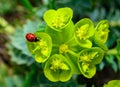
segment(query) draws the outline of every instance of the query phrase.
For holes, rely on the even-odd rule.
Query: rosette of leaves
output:
[[[36,32],[35,35],[39,40],[40,41],[32,42],[27,41],[28,47],[29,50],[31,54],[33,54],[36,61],[40,63],[42,63],[46,61],[49,57],[51,53],[52,47],[52,42],[51,38],[48,34],[41,32]]]
[[[107,20],[101,20],[97,25],[95,29],[94,42],[103,49],[106,50],[107,50],[107,48],[105,44],[107,40],[109,31],[108,27],[109,29],[109,25]]]
[[[75,39],[81,47],[87,48],[91,48],[92,47],[92,43],[90,39],[94,34],[94,30],[95,31],[93,22],[89,19],[87,18],[83,18],[85,19],[82,19],[75,24],[75,32],[74,36],[75,34]]]
[[[92,78],[95,74],[96,73],[96,69],[95,65],[100,63],[102,61],[104,54],[103,50],[101,48],[97,47],[93,47],[89,49],[85,49],[83,50],[79,53],[78,61],[78,65],[81,72],[84,76],[88,78]]]
[[[44,73],[45,75],[49,80],[54,82],[59,81],[64,82],[69,80],[72,76],[73,72],[71,71],[73,71],[70,65],[70,63],[67,59],[67,58],[60,54],[55,54],[51,57],[50,57],[44,66]]]

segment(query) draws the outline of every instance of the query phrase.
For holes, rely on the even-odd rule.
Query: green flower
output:
[[[58,54],[54,54],[45,64],[44,69],[44,73],[47,78],[51,81],[56,82],[56,81],[60,81],[64,82],[69,80],[72,76],[72,70],[69,63],[66,58],[62,55]]]
[[[42,63],[46,61],[49,57],[51,53],[52,47],[52,42],[51,38],[48,34],[40,32],[37,32],[35,33],[36,37],[40,40],[36,42],[31,42],[27,41],[28,48],[30,52],[34,55],[36,61],[40,63]]]
[[[104,54],[102,49],[98,47],[92,47],[94,48],[86,49],[82,50],[79,54],[78,63],[79,68],[81,72],[85,77],[89,78],[93,77],[96,71],[95,65],[101,62],[103,58],[103,56]]]
[[[81,47],[90,48],[92,47],[92,41],[91,43],[90,39],[94,34],[94,26],[93,22],[89,19],[87,18],[83,18],[85,19],[82,19],[75,24],[75,38],[77,42],[78,42]]]
[[[44,19],[48,26],[53,29],[57,31],[61,31],[61,29],[65,28],[71,21],[73,14],[73,13],[72,9],[71,9],[67,7],[63,8],[61,8],[57,10],[49,10],[44,13]]]
[[[59,53],[63,54],[61,53],[67,53],[69,49],[68,46],[69,45],[63,44],[61,45],[60,45],[59,49]]]
[[[95,30],[94,40],[97,45],[106,50],[107,48],[105,45],[106,42],[108,37],[109,29],[108,30],[109,26],[108,21],[107,20],[103,20],[99,22],[96,27]]]

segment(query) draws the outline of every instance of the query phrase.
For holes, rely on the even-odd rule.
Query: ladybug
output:
[[[26,35],[26,39],[30,42],[36,42],[40,40],[34,35],[36,34],[29,33],[27,34]]]

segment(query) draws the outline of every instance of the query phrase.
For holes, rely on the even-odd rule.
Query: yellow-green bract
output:
[[[82,19],[75,24],[75,35],[74,33],[75,37],[75,38],[78,43],[81,47],[90,48],[92,47],[92,41],[91,43],[90,38],[94,35],[94,31],[95,31],[93,22],[89,19],[87,18],[83,18],[85,19]]]
[[[61,8],[57,10],[52,10],[54,9],[46,11],[44,14],[44,19],[48,26],[53,29],[57,31],[61,31],[61,29],[65,28],[68,24],[69,26],[69,24],[71,21],[73,14],[73,12],[71,8],[65,7],[66,8]]]
[[[79,54],[78,61],[78,65],[81,72],[85,77],[90,78],[94,76],[96,72],[96,68],[95,65],[100,63],[102,61],[104,53],[102,49],[98,47],[95,47],[91,48],[82,50]]]
[[[46,63],[44,67],[44,73],[47,78],[51,81],[56,82],[56,81],[60,81],[64,82],[69,80],[72,76],[72,68],[70,67],[70,63],[68,61],[63,55],[59,54],[54,54]]]
[[[51,38],[48,34],[40,32],[37,32],[35,33],[36,37],[40,40],[36,42],[31,42],[27,41],[28,47],[28,48],[32,55],[33,53],[34,56],[36,61],[40,63],[42,63],[46,61],[49,57],[51,53],[52,47],[52,42]]]
[[[102,48],[102,49],[107,50],[107,48],[105,44],[107,40],[109,31],[108,27],[109,29],[109,25],[107,20],[101,20],[97,25],[95,29],[94,40],[96,44]]]

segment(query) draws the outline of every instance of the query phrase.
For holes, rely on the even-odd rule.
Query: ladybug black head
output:
[[[29,33],[27,34],[26,35],[26,39],[31,42],[35,42],[40,40],[34,35],[36,34]]]

